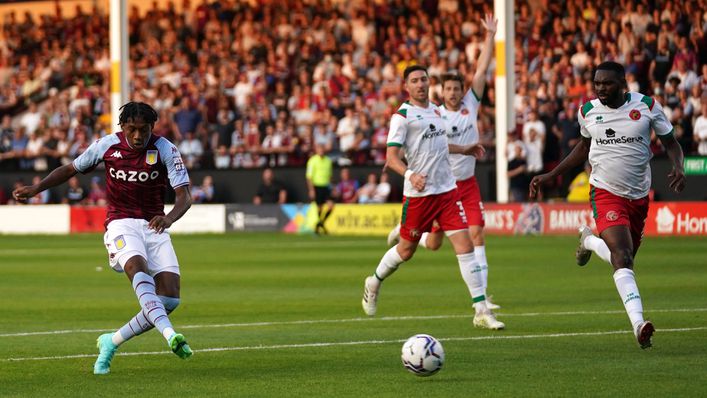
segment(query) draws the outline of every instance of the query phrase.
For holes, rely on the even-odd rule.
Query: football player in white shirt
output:
[[[486,74],[492,58],[495,44],[494,39],[497,29],[497,21],[488,13],[481,22],[486,31],[486,35],[472,80],[472,86],[464,93],[464,78],[457,74],[446,74],[442,76],[443,99],[444,103],[440,108],[446,127],[448,142],[457,145],[473,145],[479,143],[478,113],[486,83]],[[481,267],[483,284],[486,288],[488,277],[488,265],[485,251],[483,206],[477,180],[475,174],[476,157],[459,154],[450,154],[453,173],[460,195],[469,226],[469,231],[474,247],[475,256]],[[436,225],[431,232],[422,233],[420,245],[431,250],[438,250],[443,240],[442,232]],[[399,224],[389,235],[388,240],[389,246],[398,241],[400,228]],[[486,306],[492,310],[501,308],[486,298]],[[478,324],[477,326],[486,327],[486,325]]]
[[[636,338],[641,348],[651,347],[651,338],[655,330],[653,324],[643,319],[643,308],[633,269],[635,255],[640,244],[649,204],[648,196],[651,180],[649,161],[651,157],[650,145],[651,129],[658,136],[673,164],[673,169],[668,176],[670,189],[681,193],[685,185],[682,150],[673,134],[673,129],[662,110],[662,106],[652,98],[635,92],[626,92],[625,68],[616,62],[602,62],[595,70],[593,83],[598,98],[583,104],[579,111],[582,139],[568,156],[551,172],[534,177],[530,185],[530,196],[534,197],[542,185],[589,159],[592,169],[590,180],[591,187],[590,198],[597,226],[599,237],[593,235],[591,229],[585,226],[580,228],[580,242],[576,255],[578,265],[585,265],[593,252],[614,267],[614,281],[631,323]]]
[[[382,282],[396,271],[402,263],[412,258],[422,233],[431,229],[435,220],[448,237],[455,251],[463,278],[475,304],[475,323],[482,321],[494,329],[503,327],[485,305],[485,291],[481,276],[481,268],[475,258],[473,245],[469,236],[466,216],[455,184],[449,159],[449,151],[478,155],[483,153],[476,144],[465,147],[449,144],[446,136],[445,125],[438,107],[429,101],[429,77],[425,66],[413,65],[404,70],[405,89],[409,92],[410,100],[402,105],[392,117],[387,142],[387,167],[405,177],[404,190],[405,199],[401,220],[400,242],[386,252],[373,274],[365,279],[362,307],[367,315],[372,316],[376,314],[378,294]],[[407,166],[400,158],[401,147],[406,152]]]

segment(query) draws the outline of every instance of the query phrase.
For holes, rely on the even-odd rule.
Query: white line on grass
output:
[[[448,319],[463,318],[472,318],[471,314],[458,314],[456,315],[403,316],[395,316],[372,318],[324,319],[316,320],[277,321],[259,322],[216,324],[184,325],[179,327],[179,329],[226,328],[272,326],[323,324],[387,321],[422,320]],[[624,310],[608,310],[606,311],[582,311],[560,312],[538,312],[513,314],[495,313],[500,317],[529,317],[552,316],[590,315],[613,314],[625,314]],[[80,329],[45,331],[8,333],[0,334],[0,338],[12,337],[36,336],[81,333],[97,333],[115,331],[114,327],[113,329]],[[650,310],[651,313],[682,312],[707,312],[707,308],[679,308],[677,309],[664,309]]]
[[[374,340],[339,342],[329,342],[249,346],[222,347],[193,350],[197,353],[262,350],[292,349],[301,348],[314,348],[340,346],[370,345],[400,343],[405,341],[405,339],[394,339],[392,340]],[[456,337],[440,338],[441,341],[464,341],[487,340],[505,340],[573,337],[597,336],[627,334],[632,332],[624,330],[614,331],[584,332],[540,334],[516,335],[501,335],[497,334],[493,335],[468,337]],[[1,358],[0,362],[33,361],[87,358],[96,357],[96,354],[80,354],[75,355],[40,357]],[[707,330],[707,326],[703,327],[658,329],[658,333],[685,332]],[[138,356],[172,354],[168,351],[152,351],[150,352],[139,352],[117,353],[118,356]]]

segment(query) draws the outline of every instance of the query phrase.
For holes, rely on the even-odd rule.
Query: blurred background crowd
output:
[[[161,116],[153,131],[177,144],[190,169],[273,168],[304,165],[316,144],[324,144],[330,157],[340,166],[384,164],[388,118],[407,97],[402,87],[402,70],[414,62],[429,66],[432,100],[441,102],[440,74],[454,70],[471,79],[483,40],[482,15],[493,12],[493,2],[468,0],[266,1],[205,0],[194,4],[184,0],[141,13],[134,6],[129,15],[131,99],[152,104]],[[509,139],[509,161],[523,159],[525,175],[553,168],[579,138],[577,107],[592,97],[591,71],[599,62],[612,59],[625,65],[629,89],[654,96],[664,107],[686,154],[707,155],[707,5],[705,1],[605,1],[571,0],[564,2],[541,0],[515,4],[516,126]],[[6,14],[0,37],[0,170],[32,170],[43,173],[78,156],[95,140],[118,129],[110,124],[109,88],[108,17],[105,10],[76,10],[76,16],[66,19],[59,10],[43,16]],[[478,123],[482,143],[488,148],[483,162],[494,160],[494,66],[492,62]],[[655,156],[664,156],[662,145],[654,139],[651,146]]]

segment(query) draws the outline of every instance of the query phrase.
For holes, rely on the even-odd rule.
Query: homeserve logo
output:
[[[446,134],[445,129],[437,129],[437,128],[434,124],[430,124],[429,127],[430,132],[423,134],[422,138],[424,139],[428,139],[444,135]]]
[[[674,226],[675,216],[672,212],[667,206],[662,206],[657,212],[655,220],[656,220],[657,230],[658,233],[670,234],[673,232]]]
[[[595,138],[596,145],[614,145],[621,144],[642,143],[644,139],[642,136],[634,137],[630,137],[622,136],[615,139],[616,132],[610,128],[605,131],[606,138]]]
[[[675,214],[666,206],[662,206],[657,212],[656,216],[657,232],[664,234],[670,234],[674,232],[678,234],[690,234],[701,235],[707,233],[707,217],[697,217],[691,216],[689,212]]]
[[[462,130],[460,130],[457,126],[453,126],[451,130],[452,130],[452,132],[447,134],[447,138],[451,139],[455,138],[467,133],[467,132],[473,128],[473,125],[468,126]]]

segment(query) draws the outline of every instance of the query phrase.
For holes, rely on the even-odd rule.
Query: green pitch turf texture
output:
[[[382,286],[377,318],[365,318],[360,305],[364,277],[372,272],[386,249],[384,238],[321,237],[266,234],[173,236],[182,269],[182,304],[171,317],[176,329],[185,334],[196,355],[184,362],[169,351],[164,340],[154,330],[121,346],[108,376],[92,375],[96,336],[122,326],[139,308],[126,277],[107,268],[107,258],[100,235],[0,237],[0,396],[175,397],[200,396],[285,397],[295,396],[322,397],[643,396],[707,396],[707,241],[703,238],[647,238],[636,260],[637,277],[647,317],[655,322],[654,348],[641,351],[629,329],[629,323],[616,291],[609,266],[594,256],[585,268],[574,265],[575,237],[488,237],[487,250],[490,263],[490,293],[502,307],[497,316],[508,326],[506,331],[479,330],[472,326],[470,299],[448,241],[440,252],[420,251]],[[440,374],[421,379],[404,370],[399,360],[402,342],[415,333],[428,333],[442,340],[447,360]]]

